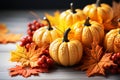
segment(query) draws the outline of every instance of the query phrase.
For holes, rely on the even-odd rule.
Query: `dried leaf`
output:
[[[113,53],[106,53],[104,54],[102,50],[102,46],[101,48],[95,41],[92,43],[92,49],[88,49],[87,47],[86,52],[85,58],[84,56],[82,60],[83,63],[84,64],[76,68],[77,70],[81,69],[79,70],[87,70],[87,74],[86,72],[87,76],[91,77],[89,76],[98,75],[105,75],[105,68],[112,66],[116,66],[116,64],[114,64],[114,63],[110,58],[112,54]]]
[[[57,29],[58,29],[58,31],[62,34],[67,30],[65,29],[69,29],[67,28],[71,26],[67,26],[66,22],[62,21],[64,22],[60,22],[60,13],[61,12],[57,11],[53,13],[55,14],[53,15],[51,15],[47,13],[45,15],[49,20],[52,25]]]
[[[0,24],[0,34],[4,34],[8,32],[8,30],[5,24]]]
[[[32,75],[39,75],[39,73],[48,72],[48,70],[43,68],[37,68],[25,67],[17,65],[13,68],[10,68],[9,70],[10,72],[10,76],[15,76],[20,75],[26,78]]]
[[[2,44],[9,43],[13,43],[19,41],[22,35],[21,34],[17,34],[9,33],[7,34],[0,34],[0,43],[4,43]]]
[[[17,49],[11,52],[11,56],[10,61],[14,62],[18,62],[21,63],[22,66],[29,66],[34,67],[38,66],[37,62],[39,58],[39,57],[42,53],[42,51],[46,49],[48,46],[49,45],[42,46],[41,48],[37,48],[36,50],[37,45],[34,43],[32,44],[31,45],[28,50],[24,47],[22,47],[18,45],[17,44]]]

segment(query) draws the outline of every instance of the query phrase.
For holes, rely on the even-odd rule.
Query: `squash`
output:
[[[108,32],[105,37],[104,42],[104,48],[105,48],[107,52],[120,52],[120,28],[116,28],[118,29],[113,29]]]
[[[74,34],[74,38],[80,40],[85,47],[89,47],[90,48],[91,47],[91,43],[92,43],[94,39],[99,43],[101,43],[104,37],[104,31],[103,26],[99,23],[95,21],[90,20],[89,16],[86,20],[77,22],[77,23],[73,25]]]
[[[60,15],[60,23],[67,23],[65,24],[69,27],[75,23],[75,22],[83,20],[86,18],[85,14],[83,14],[82,10],[78,9],[74,9],[73,7],[73,3],[70,4],[71,9],[69,9],[65,11],[63,11]]]
[[[59,31],[53,26],[52,27],[48,19],[45,17],[44,19],[48,22],[48,26],[46,26],[42,27],[35,31],[35,33],[33,35],[33,41],[39,46],[42,44],[40,43],[45,43],[50,44],[51,42],[59,37],[60,37]]]
[[[92,21],[93,20],[94,20],[100,23],[107,23],[111,21],[113,17],[113,12],[112,8],[108,5],[104,3],[100,4],[100,1],[102,0],[97,0],[96,3],[97,4],[94,4],[88,5],[83,8],[83,12],[85,15],[90,17]]]
[[[78,63],[81,59],[82,57],[83,49],[82,45],[80,41],[71,39],[69,41],[68,36],[68,34],[71,29],[69,27],[64,34],[64,37],[63,38],[59,38],[54,41],[50,44],[49,51],[49,53],[53,60],[57,63],[64,66],[71,66]]]

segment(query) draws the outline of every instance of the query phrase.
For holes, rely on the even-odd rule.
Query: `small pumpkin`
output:
[[[104,42],[104,46],[107,52],[120,52],[120,28],[116,28],[118,29],[113,29],[108,32],[105,37]]]
[[[49,51],[50,55],[53,59],[53,60],[59,64],[63,65],[64,66],[71,66],[77,63],[81,60],[83,51],[83,48],[81,42],[77,40],[71,40],[73,39],[69,40],[68,38],[68,34],[71,29],[69,27],[69,30],[68,28],[64,34],[64,37],[63,38],[59,38],[54,41],[50,44]]]
[[[42,43],[46,43],[50,44],[51,42],[59,37],[60,37],[59,31],[53,26],[52,27],[48,19],[45,17],[44,19],[48,22],[48,26],[46,26],[42,27],[35,31],[35,33],[33,35],[33,40],[39,47],[41,44]]]
[[[69,9],[65,11],[63,11],[60,15],[60,22],[62,23],[66,23],[67,26],[71,26],[72,25],[76,22],[82,20],[84,20],[86,18],[85,14],[83,14],[82,10],[73,8],[73,3],[70,4],[71,9]]]
[[[102,0],[97,0],[96,3],[97,4],[92,4],[88,5],[83,8],[83,13],[91,18],[91,20],[94,20],[100,23],[106,23],[112,20],[113,16],[113,11],[111,7],[107,4],[104,3],[100,4],[100,1]]]
[[[77,22],[77,23],[73,25],[74,34],[75,36],[74,37],[82,42],[84,46],[89,47],[91,47],[91,43],[92,43],[94,39],[99,43],[101,43],[104,37],[104,31],[103,26],[99,23],[95,21],[90,20],[89,16],[86,20]]]

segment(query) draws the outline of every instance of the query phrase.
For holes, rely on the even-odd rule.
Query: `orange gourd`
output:
[[[113,29],[108,32],[105,37],[104,42],[104,46],[107,52],[120,52],[120,28],[116,28],[118,29]]]
[[[53,41],[59,37],[60,37],[59,31],[53,26],[52,27],[48,19],[46,18],[44,19],[48,22],[48,26],[46,26],[42,27],[35,31],[35,33],[33,35],[33,40],[39,47],[41,44],[42,43],[48,43],[49,44]]]
[[[74,37],[82,42],[84,46],[89,47],[91,47],[91,43],[92,43],[94,39],[99,43],[101,43],[104,37],[104,31],[103,26],[99,23],[95,21],[90,20],[89,16],[86,20],[77,22],[77,23],[73,25],[74,34],[75,36]]]
[[[82,10],[78,9],[74,9],[73,7],[73,3],[70,4],[71,7],[72,8],[65,11],[63,11],[60,15],[60,22],[62,23],[66,23],[66,25],[70,27],[72,25],[76,22],[82,20],[86,18],[85,14],[83,14]]]
[[[104,3],[100,4],[100,1],[102,0],[97,0],[96,3],[97,4],[93,4],[85,6],[83,9],[84,14],[90,17],[92,21],[93,20],[94,20],[100,23],[107,23],[111,21],[113,17],[113,11],[111,7],[107,4]]]
[[[69,29],[71,28],[67,29],[65,33],[63,38],[59,38],[54,41],[50,44],[49,51],[49,53],[53,60],[57,63],[64,66],[71,66],[78,63],[81,59],[82,57],[83,49],[82,45],[80,41],[71,39],[69,41],[68,36],[68,34],[71,29]]]

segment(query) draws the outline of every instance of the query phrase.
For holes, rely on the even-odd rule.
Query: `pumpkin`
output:
[[[72,25],[76,22],[82,20],[84,20],[86,18],[85,14],[83,14],[82,10],[78,9],[74,9],[73,7],[73,3],[70,4],[71,9],[69,9],[65,11],[63,11],[60,15],[60,22],[62,23],[66,23],[67,26],[71,26]]]
[[[92,43],[94,39],[99,43],[101,43],[104,37],[104,30],[102,24],[99,23],[95,21],[90,20],[89,16],[86,20],[77,22],[77,23],[73,25],[74,33],[74,37],[82,42],[84,46],[91,48],[89,47],[91,47],[91,43]]]
[[[113,12],[112,8],[108,5],[104,3],[100,4],[100,1],[102,0],[97,0],[96,3],[97,4],[92,4],[88,5],[83,8],[83,13],[91,18],[91,19],[96,21],[100,23],[106,23],[112,20],[113,16]]]
[[[80,41],[71,39],[69,41],[68,36],[68,34],[71,29],[70,28],[66,30],[64,34],[64,37],[63,38],[59,38],[54,41],[50,44],[49,51],[50,55],[55,62],[61,65],[66,66],[71,66],[78,63],[81,59],[82,57],[83,49],[82,45]]]
[[[104,42],[104,46],[107,52],[120,52],[120,28],[115,28],[117,29],[113,29],[108,32],[105,37]]]
[[[48,22],[48,26],[46,26],[42,27],[35,31],[35,33],[33,35],[33,41],[39,46],[42,44],[40,43],[45,43],[49,44],[54,40],[59,37],[60,37],[59,31],[53,26],[52,27],[48,19],[45,17],[44,19]]]

